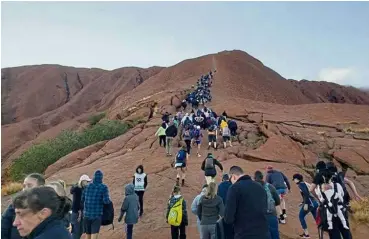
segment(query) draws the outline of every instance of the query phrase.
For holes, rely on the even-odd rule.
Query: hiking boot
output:
[[[185,181],[186,180],[182,179],[182,185],[180,186],[184,187]]]
[[[304,233],[300,235],[300,238],[310,238],[310,236]]]
[[[278,218],[280,219],[278,219],[280,224],[286,224],[286,220],[284,219]]]

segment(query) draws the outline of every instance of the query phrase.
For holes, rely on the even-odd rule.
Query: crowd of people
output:
[[[185,186],[185,179],[187,167],[193,146],[197,149],[196,156],[201,158],[201,146],[206,130],[208,137],[208,144],[206,156],[201,165],[204,175],[204,184],[199,195],[194,198],[191,205],[191,212],[196,216],[198,231],[201,239],[279,239],[279,224],[287,224],[286,198],[291,189],[288,176],[269,165],[265,168],[265,172],[257,171],[251,176],[247,175],[242,168],[236,165],[231,167],[227,172],[210,150],[213,145],[214,150],[218,149],[218,135],[222,136],[223,147],[232,146],[232,137],[237,136],[237,123],[229,119],[225,111],[219,116],[204,104],[211,101],[210,89],[213,83],[213,71],[198,80],[197,86],[182,103],[182,109],[173,116],[167,112],[162,117],[163,121],[156,133],[160,146],[165,148],[166,156],[172,156],[173,142],[177,135],[181,146],[170,163],[177,173],[176,181],[167,204],[166,221],[170,226],[171,239],[186,239],[186,229],[189,224],[189,216],[187,210],[187,203],[181,192],[181,187]],[[77,183],[70,188],[72,200],[67,197],[65,181],[57,181],[46,183],[42,174],[30,174],[24,180],[24,189],[15,197],[2,216],[1,227],[1,239],[18,239],[22,238],[33,239],[80,239],[84,233],[87,239],[98,239],[101,226],[114,225],[114,209],[107,186],[103,182],[103,172],[97,169],[92,179],[87,175],[82,175]],[[310,212],[316,220],[320,238],[326,231],[331,239],[352,239],[348,218],[350,198],[346,185],[350,187],[356,200],[360,200],[354,184],[345,175],[347,168],[340,172],[332,162],[319,161],[316,166],[316,173],[311,185],[305,181],[303,175],[297,173],[291,178],[301,192],[302,200],[299,215],[302,231],[301,238],[310,238],[305,218]],[[144,195],[148,185],[148,178],[143,165],[139,165],[136,169],[131,183],[125,185],[125,196],[122,202],[117,222],[124,220],[127,239],[133,239],[134,226],[144,214]],[[222,182],[216,183],[217,166],[222,173]],[[189,103],[192,109],[186,108]]]

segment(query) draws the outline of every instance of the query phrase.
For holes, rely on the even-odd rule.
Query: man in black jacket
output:
[[[228,189],[227,201],[224,220],[226,224],[234,224],[234,239],[270,239],[267,217],[267,194],[263,187],[258,183],[253,181],[250,176],[244,174],[243,170],[237,166],[232,166],[229,173],[231,181],[233,185]]]
[[[177,136],[178,132],[178,130],[176,126],[172,121],[170,125],[166,130],[165,132],[166,134],[166,150],[167,156],[172,156],[171,151],[172,151],[172,147],[173,139]]]
[[[205,159],[202,164],[201,169],[205,172],[205,176],[207,184],[208,184],[211,182],[215,182],[215,178],[217,174],[217,172],[215,166],[218,166],[221,170],[223,174],[223,167],[221,163],[216,159],[213,157],[212,153],[208,153],[207,157]]]

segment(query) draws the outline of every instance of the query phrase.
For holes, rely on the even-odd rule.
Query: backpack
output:
[[[184,126],[190,125],[191,123],[191,121],[188,116],[187,117],[184,122]]]
[[[189,130],[185,130],[184,135],[186,136],[190,136],[190,131]]]
[[[194,134],[194,138],[198,139],[200,136],[200,130],[196,129],[195,128]]]
[[[269,214],[274,212],[275,210],[275,200],[273,198],[269,188],[269,183],[265,183],[264,186],[264,188],[267,194],[267,213]]]
[[[213,123],[209,128],[210,133],[211,132],[214,132],[216,129],[216,127]]]
[[[186,152],[184,150],[180,150],[177,154],[176,159],[177,162],[183,162],[185,160],[186,156]]]
[[[113,230],[114,228],[114,223],[113,225],[114,219],[114,207],[112,202],[108,203],[110,204],[104,204],[103,207],[103,212],[101,224],[102,226],[106,226],[112,224]]]
[[[351,199],[347,190],[346,186],[344,182],[344,174],[342,172],[338,173],[336,172],[332,177],[332,181],[335,183],[337,183],[341,185],[343,189],[344,193],[344,203],[348,205]]]
[[[181,222],[182,224],[182,220],[183,214],[182,216],[183,204],[183,197],[181,197],[170,209],[169,214],[167,219],[169,224],[173,226],[180,226]]]
[[[205,169],[213,169],[215,168],[214,163],[214,158],[210,156],[206,158],[205,161]]]

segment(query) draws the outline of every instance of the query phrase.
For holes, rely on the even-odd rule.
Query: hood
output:
[[[125,187],[125,194],[126,196],[131,195],[135,193],[134,189],[134,185],[132,184],[127,184]]]
[[[237,182],[249,180],[252,180],[250,176],[248,175],[244,175],[240,177],[237,181]]]
[[[140,173],[138,171],[138,169],[141,169],[141,174],[145,172],[144,171],[143,165],[139,165],[136,169],[136,173]]]
[[[94,175],[93,183],[100,184],[102,184],[103,180],[103,174],[101,170],[97,170]]]

